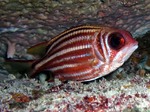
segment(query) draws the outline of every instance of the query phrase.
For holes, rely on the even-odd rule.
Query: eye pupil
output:
[[[124,37],[119,33],[114,33],[110,35],[109,38],[109,44],[112,48],[117,50],[124,46],[125,42]]]

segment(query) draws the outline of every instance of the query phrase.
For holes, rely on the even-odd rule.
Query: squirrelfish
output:
[[[50,71],[54,76],[62,81],[71,80],[79,81],[83,82],[86,81],[90,81],[106,75],[115,70],[119,67],[123,65],[123,64],[131,55],[138,47],[138,43],[131,35],[128,31],[123,30],[109,27],[99,26],[81,26],[73,28],[72,28],[61,33],[60,34],[49,41],[38,44],[28,49],[28,53],[33,54],[37,54],[39,49],[39,54],[40,54],[44,55],[39,59],[32,61],[32,68],[29,76],[33,78],[34,77],[35,77],[40,73],[44,71]]]

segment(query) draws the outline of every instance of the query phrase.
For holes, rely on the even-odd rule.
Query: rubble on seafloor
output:
[[[128,112],[129,110],[135,112],[148,112],[150,108],[150,93],[149,95],[150,87],[150,80],[149,76],[145,78],[140,77],[138,76],[134,76],[134,77],[121,80],[114,80],[108,81],[104,79],[100,80],[101,81],[91,83],[89,84],[85,84],[74,82],[69,82],[66,84],[55,85],[51,87],[48,83],[42,84],[37,83],[37,81],[33,80],[26,79],[20,80],[7,80],[4,85],[4,83],[0,83],[0,95],[1,99],[0,104],[0,111],[3,112],[15,112],[13,111],[20,112],[34,111],[39,112],[65,112],[74,111],[78,112],[85,111],[91,112],[95,111],[106,112],[120,112],[118,111]]]

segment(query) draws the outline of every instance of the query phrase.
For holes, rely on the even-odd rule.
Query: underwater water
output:
[[[82,0],[48,0],[44,1],[38,0],[32,1],[24,0],[20,1],[14,0],[2,0],[0,4],[0,55],[0,112],[25,112],[29,111],[48,112],[63,112],[74,111],[78,112],[82,111],[95,112],[99,111],[104,112],[127,112],[131,111],[142,112],[146,112],[150,111],[150,93],[149,95],[150,87],[150,42],[149,38],[150,34],[150,0],[134,0],[131,2],[128,0],[88,0],[90,1]],[[36,79],[32,79],[28,78],[27,74],[13,74],[7,71],[4,64],[5,58],[22,59],[33,59],[34,57],[26,53],[27,48],[31,47],[31,46],[44,41],[49,40],[70,27],[78,26],[81,25],[102,25],[124,29],[129,31],[138,42],[139,46],[137,49],[126,63],[115,71],[105,77],[96,80],[88,83],[82,83],[74,81],[70,81],[63,83],[55,78],[54,82],[40,81]]]

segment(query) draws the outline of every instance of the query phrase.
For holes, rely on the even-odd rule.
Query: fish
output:
[[[131,33],[125,30],[106,26],[76,26],[78,27],[71,28],[61,33],[50,40],[45,42],[42,42],[29,48],[27,51],[28,54],[37,55],[41,56],[37,59],[33,60],[29,60],[28,63],[30,66],[30,71],[29,76],[30,78],[34,78],[39,74],[45,71],[48,72],[52,73],[52,75],[62,81],[68,81],[68,80],[84,82],[94,80],[104,76],[110,73],[118,68],[124,64],[124,63],[132,54],[138,47],[138,42],[132,37]],[[20,66],[20,63],[17,65]],[[21,62],[23,61],[19,61],[17,62]],[[48,81],[51,79],[47,79]]]

